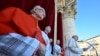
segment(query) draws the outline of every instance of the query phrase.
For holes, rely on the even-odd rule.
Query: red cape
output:
[[[1,11],[0,14],[0,35],[8,34],[9,33],[14,32],[24,35],[34,37],[37,35],[39,40],[41,40],[39,41],[45,44],[45,42],[43,38],[42,37],[41,31],[38,25],[38,21],[33,17],[25,13],[25,12],[18,8],[12,7],[8,7],[10,8],[7,8]]]

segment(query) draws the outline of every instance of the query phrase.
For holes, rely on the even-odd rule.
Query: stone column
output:
[[[63,21],[62,19],[63,23],[63,33],[64,39],[63,37],[64,41],[64,48],[66,44],[68,39],[71,37],[73,37],[71,36],[76,34],[75,22],[75,18],[76,10],[75,11],[76,7],[75,9],[76,0],[65,0],[65,5],[63,11],[64,9],[63,15],[64,13],[63,17]]]

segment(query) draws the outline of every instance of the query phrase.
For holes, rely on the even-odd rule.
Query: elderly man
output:
[[[52,50],[50,42],[51,39],[49,39],[48,35],[51,31],[51,27],[50,26],[46,26],[44,31],[40,31],[42,32],[42,35],[46,43],[46,51],[45,56],[51,56],[51,50]]]
[[[45,14],[45,10],[40,6],[35,6],[31,11],[31,15],[26,14],[25,12],[18,8],[14,7],[9,7],[1,11],[0,12],[0,56],[4,55],[7,56],[32,56],[32,55],[34,56],[37,50],[43,51],[39,54],[41,55],[42,53],[42,56],[44,56],[45,49],[44,49],[46,44],[42,36],[41,31],[38,25],[38,20],[44,20],[42,19],[46,16]]]
[[[73,35],[72,38],[69,39],[66,46],[66,50],[65,55],[68,56],[81,56],[81,55],[83,52],[84,51],[88,50],[86,49],[88,48],[80,48],[77,43],[78,37],[77,35]]]
[[[60,40],[57,40],[55,45],[54,46],[54,56],[61,56],[61,49],[60,44]]]

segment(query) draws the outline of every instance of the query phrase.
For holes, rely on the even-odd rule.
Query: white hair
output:
[[[38,9],[42,10],[45,17],[46,17],[46,14],[44,13],[46,13],[44,8],[38,5],[34,7],[30,12],[34,11],[34,12]]]

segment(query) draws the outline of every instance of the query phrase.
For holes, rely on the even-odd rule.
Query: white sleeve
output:
[[[74,39],[70,39],[69,43],[68,44],[68,48],[73,52],[78,54],[82,54],[83,53],[83,49],[78,47],[78,46],[75,40]]]
[[[44,41],[45,39],[46,44],[50,43],[50,41],[48,35],[42,31],[41,30]]]

